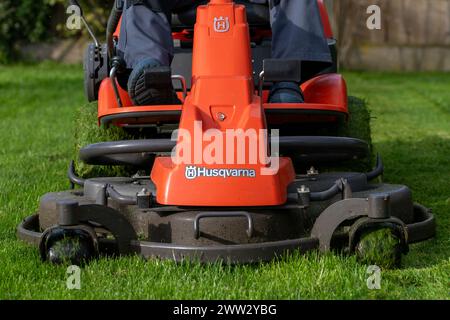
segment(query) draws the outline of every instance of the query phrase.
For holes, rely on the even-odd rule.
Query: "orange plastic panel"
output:
[[[193,60],[193,85],[189,95],[184,103],[179,128],[189,133],[193,140],[183,152],[191,154],[191,163],[175,163],[171,157],[160,157],[156,159],[150,176],[157,187],[157,203],[169,205],[222,206],[266,206],[284,204],[287,198],[287,187],[296,176],[290,159],[280,158],[279,170],[272,175],[263,175],[262,171],[268,167],[260,162],[243,161],[242,164],[230,164],[223,158],[223,164],[209,164],[201,157],[202,153],[211,143],[197,138],[209,129],[215,129],[222,141],[227,141],[226,135],[227,129],[255,130],[255,132],[266,128],[265,114],[259,98],[255,93],[253,81],[249,30],[247,25],[245,8],[225,0],[217,0],[198,8],[194,37]],[[229,172],[234,169],[253,174],[237,176],[212,174],[209,176],[201,175],[200,172]],[[180,160],[183,138],[179,136],[176,160]],[[253,151],[248,148],[244,150],[244,159],[249,159],[254,156]],[[259,136],[258,141],[262,140],[263,151],[267,152],[267,140]],[[197,150],[200,150],[200,162],[196,161]],[[199,172],[197,176],[192,177],[192,172]],[[195,148],[200,142],[200,149]],[[233,149],[235,154],[240,151]]]

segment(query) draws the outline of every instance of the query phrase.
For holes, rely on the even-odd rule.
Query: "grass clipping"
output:
[[[73,154],[73,159],[75,159],[75,168],[77,175],[83,178],[87,178],[113,176],[129,176],[135,173],[132,167],[120,166],[94,166],[83,163],[79,158],[79,150],[88,145],[101,142],[127,140],[135,138],[134,136],[128,133],[122,128],[115,126],[103,126],[99,127],[97,123],[97,114],[98,110],[96,101],[82,106],[77,110],[75,129],[74,135],[75,139]]]
[[[366,102],[359,98],[352,96],[348,96],[348,103],[349,117],[348,121],[340,121],[337,130],[331,133],[341,137],[347,137],[359,139],[365,141],[369,147],[369,152],[366,158],[346,161],[343,165],[336,164],[324,171],[357,171],[364,172],[372,169],[375,158],[373,151],[373,148],[371,134],[371,115]]]
[[[353,170],[360,170],[362,171],[371,169],[374,158],[371,134],[371,123],[370,125],[371,117],[370,112],[365,101],[355,97],[350,96],[348,99],[349,117],[348,122],[340,127],[338,133],[339,135],[359,139],[367,142],[369,149],[369,153],[367,157],[358,161],[353,161]]]
[[[366,141],[372,148],[371,132],[371,128],[370,124],[371,118],[370,112],[365,101],[356,97],[350,96],[348,98],[349,120],[347,124],[343,124],[340,128],[338,132],[339,135],[344,136],[356,138]]]

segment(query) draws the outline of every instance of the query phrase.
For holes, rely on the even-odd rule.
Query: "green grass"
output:
[[[73,291],[66,289],[66,268],[41,263],[36,249],[16,240],[15,229],[21,219],[37,210],[39,198],[43,193],[67,188],[66,169],[72,153],[74,120],[77,107],[84,103],[81,66],[62,66],[48,63],[32,66],[0,67],[0,282],[0,299],[92,299],[96,298],[155,299],[354,299],[448,299],[450,292],[450,83],[450,74],[407,74],[346,73],[350,93],[369,101],[372,118],[374,148],[383,155],[386,166],[385,181],[408,184],[412,189],[416,200],[433,209],[438,221],[438,234],[435,239],[412,246],[410,254],[404,258],[403,269],[382,271],[381,290],[368,290],[366,284],[366,266],[357,263],[354,257],[347,258],[330,254],[324,256],[314,253],[303,256],[295,255],[276,262],[253,266],[200,265],[196,264],[150,261],[135,257],[94,261],[81,271],[82,289]]]
[[[126,133],[123,129],[116,126],[105,127],[107,126],[98,127],[97,118],[98,109],[97,106],[97,102],[91,102],[93,103],[82,104],[77,108],[75,118],[75,123],[74,140],[72,152],[72,157],[75,162],[75,171],[78,176],[87,179],[87,178],[107,176],[129,176],[135,173],[129,168],[122,166],[98,166],[88,165],[82,162],[79,158],[79,150],[83,147],[95,143],[107,141],[115,141],[132,139],[132,135]]]

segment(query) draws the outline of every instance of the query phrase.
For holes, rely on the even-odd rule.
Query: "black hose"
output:
[[[149,158],[145,155],[156,153],[171,152],[177,142],[169,139],[146,139],[144,140],[133,140],[115,141],[92,144],[81,149],[79,153],[80,159],[87,164],[98,165],[128,164],[132,165],[136,165],[142,162],[147,163]]]
[[[114,49],[113,36],[119,23],[123,10],[123,0],[115,0],[115,1],[108,20],[106,32],[107,45],[108,49],[108,53],[109,57],[113,57],[114,53]]]
[[[326,190],[319,192],[311,192],[310,195],[310,200],[313,201],[323,201],[328,200],[332,198],[336,195],[340,193],[342,190],[342,185],[340,181],[338,181],[330,188]]]
[[[382,159],[380,155],[378,153],[377,155],[376,165],[375,168],[371,172],[365,173],[366,176],[368,181],[370,181],[376,178],[384,173],[384,167]]]
[[[148,163],[148,157],[144,157],[143,154],[171,152],[177,143],[169,139],[144,139],[142,140],[129,140],[99,143],[90,145],[80,150],[80,159],[88,164],[97,165],[122,165],[126,164],[133,165]],[[368,148],[367,143],[358,139],[338,137],[315,137],[299,136],[297,137],[280,137],[280,151],[284,152],[290,150],[296,153],[305,155],[312,154],[319,154],[328,155],[331,161],[336,159],[336,154],[345,155],[347,159],[366,155]]]
[[[75,170],[74,162],[73,159],[70,163],[67,174],[70,182],[73,184],[75,184],[83,187],[85,183],[85,179],[81,178],[76,175]]]
[[[106,191],[107,191],[107,195],[117,202],[123,205],[134,205],[137,203],[137,199],[132,197],[126,196],[121,194],[117,191],[110,185],[108,185]]]
[[[351,155],[366,156],[368,152],[368,144],[364,141],[359,139],[346,137],[318,136],[283,136],[279,137],[280,149],[284,151],[291,150],[295,152],[308,153],[321,153],[325,154],[340,153],[347,153]]]
[[[336,195],[341,193],[344,187],[343,185],[344,181],[341,179],[337,181],[328,189],[323,191],[314,192],[310,192],[309,195],[309,201],[325,201],[331,199]],[[297,193],[289,193],[288,196],[288,202],[297,203],[299,200],[299,194]]]

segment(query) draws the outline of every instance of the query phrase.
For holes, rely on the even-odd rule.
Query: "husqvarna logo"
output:
[[[252,177],[256,176],[255,170],[247,169],[251,166],[260,167],[259,172],[262,176],[273,175],[277,174],[280,167],[279,154],[279,130],[275,129],[267,130],[250,128],[246,130],[240,129],[226,129],[225,132],[215,128],[210,128],[203,131],[204,126],[202,121],[194,121],[192,130],[180,128],[172,132],[171,140],[177,143],[171,151],[171,157],[173,164],[178,166],[183,165],[182,170],[187,179],[191,180],[201,176],[210,177],[222,177],[226,178],[235,176]],[[268,141],[270,141],[270,151],[268,147]]]
[[[185,175],[186,179],[191,180],[195,179],[197,175],[197,167],[193,166],[187,166],[185,170]]]
[[[186,166],[185,175],[186,179],[191,180],[195,179],[199,177],[210,177],[212,178],[217,177],[226,178],[239,177],[243,177],[256,178],[256,171],[251,169],[218,169],[216,168],[212,169],[204,167],[192,166]]]
[[[214,31],[218,33],[224,33],[229,31],[230,27],[229,19],[230,18],[221,16],[219,17],[214,18]]]

